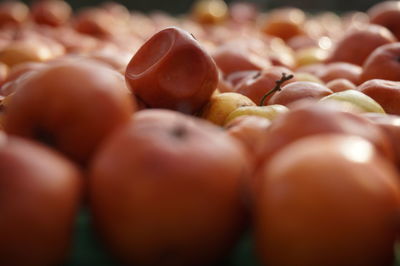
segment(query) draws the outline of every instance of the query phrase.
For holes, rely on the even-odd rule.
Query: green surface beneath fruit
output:
[[[68,262],[64,266],[84,266],[88,265],[105,266],[116,266],[117,264],[107,253],[99,243],[100,242],[96,237],[90,225],[90,217],[87,210],[82,210],[78,216],[77,220],[72,253]],[[238,244],[231,256],[221,263],[218,263],[219,266],[258,266],[260,265],[255,258],[253,251],[253,246],[251,234],[248,232]],[[400,244],[395,246],[397,260],[394,266],[400,266]]]

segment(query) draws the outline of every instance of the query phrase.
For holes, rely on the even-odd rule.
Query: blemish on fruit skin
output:
[[[40,127],[38,127],[34,129],[34,138],[38,140],[38,141],[47,145],[47,146],[54,147],[56,146],[56,140],[54,135],[48,131]]]
[[[171,131],[171,135],[179,139],[180,139],[184,138],[187,134],[188,132],[185,126],[180,124],[179,124],[175,126],[174,126]]]
[[[261,76],[261,71],[258,71],[252,78],[252,79],[256,79]]]
[[[143,104],[144,108],[145,106],[144,110],[146,108],[151,108],[151,106],[144,101],[139,95],[135,94],[133,94],[135,99],[138,101],[136,102]]]

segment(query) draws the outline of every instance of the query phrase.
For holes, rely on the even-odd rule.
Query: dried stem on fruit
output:
[[[292,74],[288,75],[286,73],[282,73],[282,76],[280,80],[275,81],[276,84],[274,88],[267,92],[262,98],[260,102],[259,106],[264,106],[264,103],[267,98],[267,97],[271,95],[277,91],[280,91],[281,89],[282,84],[287,81],[293,78],[294,77]]]

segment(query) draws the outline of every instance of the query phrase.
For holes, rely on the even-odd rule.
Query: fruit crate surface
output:
[[[64,266],[90,266],[94,265],[99,266],[117,266],[116,262],[111,258],[100,244],[96,236],[91,227],[90,216],[87,209],[82,209],[77,217],[75,233],[71,256],[69,260]],[[257,261],[253,252],[253,245],[252,238],[250,233],[246,233],[236,246],[230,257],[229,257],[224,261],[217,265],[219,266],[261,266]],[[400,243],[395,246],[396,260],[393,266],[400,266]]]

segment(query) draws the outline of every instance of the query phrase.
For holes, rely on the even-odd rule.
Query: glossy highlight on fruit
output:
[[[295,265],[308,266],[334,266],[341,265],[346,266],[363,265],[367,266],[392,265],[394,260],[392,249],[396,239],[398,227],[397,220],[400,202],[399,176],[394,167],[379,154],[369,142],[359,137],[344,135],[322,135],[302,139],[287,146],[274,156],[264,167],[261,174],[262,178],[255,214],[256,241],[259,258],[264,265],[291,266]]]
[[[259,159],[261,163],[269,161],[274,155],[287,145],[307,136],[323,134],[348,134],[362,137],[373,143],[381,154],[389,160],[393,160],[393,150],[387,137],[376,125],[367,119],[357,114],[342,111],[337,105],[330,104],[329,102],[316,102],[298,102],[291,106],[290,111],[283,114],[276,118],[270,125],[267,136],[267,140],[264,144],[262,150],[262,155]]]

